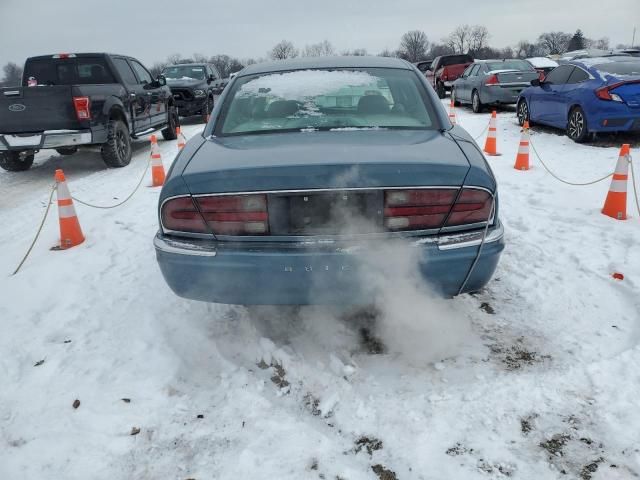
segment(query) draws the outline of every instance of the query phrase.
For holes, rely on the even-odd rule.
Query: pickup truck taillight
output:
[[[252,194],[248,195],[230,195],[195,197],[182,197],[169,200],[162,205],[162,223],[164,228],[173,231],[195,233],[212,233],[216,235],[264,235],[269,233],[267,203],[266,194]]]
[[[90,101],[89,97],[73,97],[73,101],[76,113],[77,119],[80,121],[87,120],[91,119],[90,105]]]
[[[411,189],[409,190],[386,190],[385,195],[384,224],[386,229],[390,231],[405,231],[440,228],[444,226],[460,226],[478,223],[487,221],[491,211],[492,198],[490,194],[484,190],[464,189],[459,194],[457,189]]]

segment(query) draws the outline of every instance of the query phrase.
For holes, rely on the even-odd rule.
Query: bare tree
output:
[[[423,31],[418,30],[414,30],[405,33],[402,37],[399,50],[401,57],[411,62],[416,62],[426,58],[429,42],[427,36]]]
[[[566,52],[570,41],[571,41],[572,35],[564,32],[547,32],[542,34],[538,38],[538,42],[544,50],[546,54],[550,54],[554,55],[561,54]]]
[[[191,58],[192,58],[195,63],[206,63],[208,62],[208,58],[204,55],[198,53],[194,53]]]
[[[367,50],[364,48],[355,48],[357,49],[341,51],[341,55],[344,56],[367,56],[368,54]]]
[[[329,56],[334,55],[335,51],[334,46],[327,40],[314,44],[306,45],[304,51],[302,52],[302,56],[310,57]]]
[[[514,53],[517,58],[527,58],[539,56],[543,54],[539,45],[530,43],[530,41],[522,40],[516,45]]]
[[[392,51],[387,48],[386,48],[378,54],[378,56],[383,57],[399,57],[399,53],[401,52],[396,51]]]
[[[608,37],[604,37],[599,39],[594,42],[594,48],[604,50],[609,50],[610,48],[609,39]]]
[[[21,84],[23,71],[21,67],[15,63],[9,61],[3,68],[4,79],[2,83],[7,86],[18,86]]]
[[[489,32],[485,26],[477,25],[472,27],[471,28],[469,38],[469,45],[468,54],[474,55],[478,52],[487,47],[488,47]]]
[[[182,58],[182,55],[178,53],[173,53],[167,57],[166,63],[170,65],[174,65],[179,63]]]
[[[169,65],[165,62],[155,62],[151,68],[149,70],[152,75],[154,78],[163,72],[162,71]]]
[[[270,57],[275,60],[280,60],[289,58],[293,58],[297,57],[299,52],[294,46],[292,42],[286,40],[282,40],[282,41],[275,45],[269,53]]]
[[[446,44],[452,49],[454,53],[465,53],[469,50],[470,46],[471,39],[472,33],[472,27],[466,24],[457,27],[449,36],[446,40]]]
[[[445,40],[445,43],[433,43],[430,48],[427,57],[432,59],[439,56],[451,54],[455,53],[455,49],[448,45]]]
[[[225,54],[221,54],[210,57],[208,60],[208,62],[215,66],[222,78],[228,78],[231,73],[234,73],[244,68],[244,64],[237,59]]]

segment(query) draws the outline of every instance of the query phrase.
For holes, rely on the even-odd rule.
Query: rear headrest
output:
[[[357,109],[358,113],[369,114],[381,114],[389,112],[389,105],[387,99],[380,95],[365,95],[359,100]]]
[[[267,117],[284,117],[288,116],[293,115],[299,110],[299,105],[297,101],[291,100],[287,101],[284,100],[280,101],[275,101],[271,103],[268,107],[267,112]]]

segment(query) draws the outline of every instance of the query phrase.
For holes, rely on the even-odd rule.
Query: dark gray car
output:
[[[505,59],[501,60],[479,60],[470,65],[459,79],[454,82],[451,97],[456,105],[463,104],[471,104],[474,112],[478,113],[482,111],[485,105],[504,104],[515,104],[521,91],[530,85],[531,80],[538,78],[539,74],[528,62],[518,59]]]

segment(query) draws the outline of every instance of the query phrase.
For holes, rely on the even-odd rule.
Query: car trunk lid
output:
[[[208,198],[235,193],[264,195],[268,206],[268,235],[256,238],[245,237],[244,240],[284,240],[288,237],[384,233],[385,192],[413,187],[452,194],[452,200],[466,178],[470,165],[455,141],[435,131],[410,131],[381,130],[375,131],[321,132],[259,135],[220,138],[207,141],[184,169],[182,177],[204,213]],[[444,219],[449,207],[437,207],[446,210],[439,221]]]
[[[634,79],[617,82],[609,87],[609,91],[618,95],[629,107],[636,108],[640,108],[640,78],[636,78]]]

